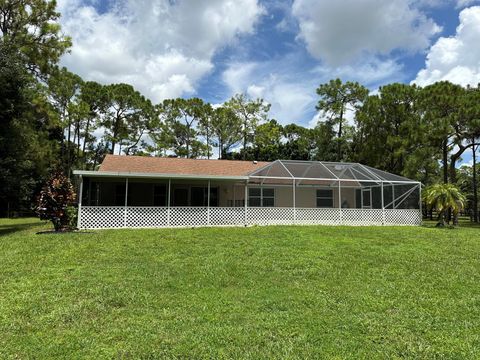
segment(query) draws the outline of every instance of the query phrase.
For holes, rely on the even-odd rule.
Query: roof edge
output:
[[[126,172],[105,171],[73,170],[74,175],[94,177],[111,177],[134,178],[159,178],[182,179],[195,179],[206,180],[210,179],[217,180],[248,180],[250,176],[232,176],[210,175],[179,174],[157,173],[148,173]]]

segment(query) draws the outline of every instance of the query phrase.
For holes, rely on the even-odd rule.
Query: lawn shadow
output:
[[[44,223],[34,222],[27,222],[25,223],[14,223],[10,224],[0,225],[0,236],[2,236],[7,235],[26,230],[36,227]]]

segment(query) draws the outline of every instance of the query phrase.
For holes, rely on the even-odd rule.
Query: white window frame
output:
[[[249,187],[248,190],[248,207],[265,207],[263,204],[263,199],[266,198],[273,199],[273,205],[270,207],[275,207],[276,202],[275,197],[276,199],[276,192],[274,187]],[[252,206],[250,205],[251,201],[249,200],[252,198],[260,199],[260,206]],[[260,191],[260,196],[251,196],[250,194],[250,190],[253,189],[259,189]],[[264,196],[264,190],[273,190],[273,196]]]

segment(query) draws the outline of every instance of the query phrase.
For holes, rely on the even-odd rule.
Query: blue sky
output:
[[[311,127],[317,120],[315,88],[333,78],[358,81],[374,91],[381,85],[393,82],[415,83],[425,85],[441,80],[474,85],[480,82],[480,0],[310,0],[279,1],[267,0],[107,0],[58,0],[63,30],[73,38],[73,50],[61,60],[64,65],[87,79],[104,83],[127,82],[156,102],[166,98],[198,96],[211,103],[221,103],[237,92],[244,92],[253,97],[261,97],[272,104],[271,116],[283,124],[292,122]]]

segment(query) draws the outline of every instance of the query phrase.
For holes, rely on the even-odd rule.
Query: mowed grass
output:
[[[294,358],[450,358],[480,358],[480,228],[437,229],[432,227],[306,227],[284,226],[273,227],[142,230],[107,230],[88,233],[36,235],[36,232],[50,227],[34,219],[0,220],[0,358],[28,359],[75,358],[155,359],[160,358],[245,358],[249,359]]]

